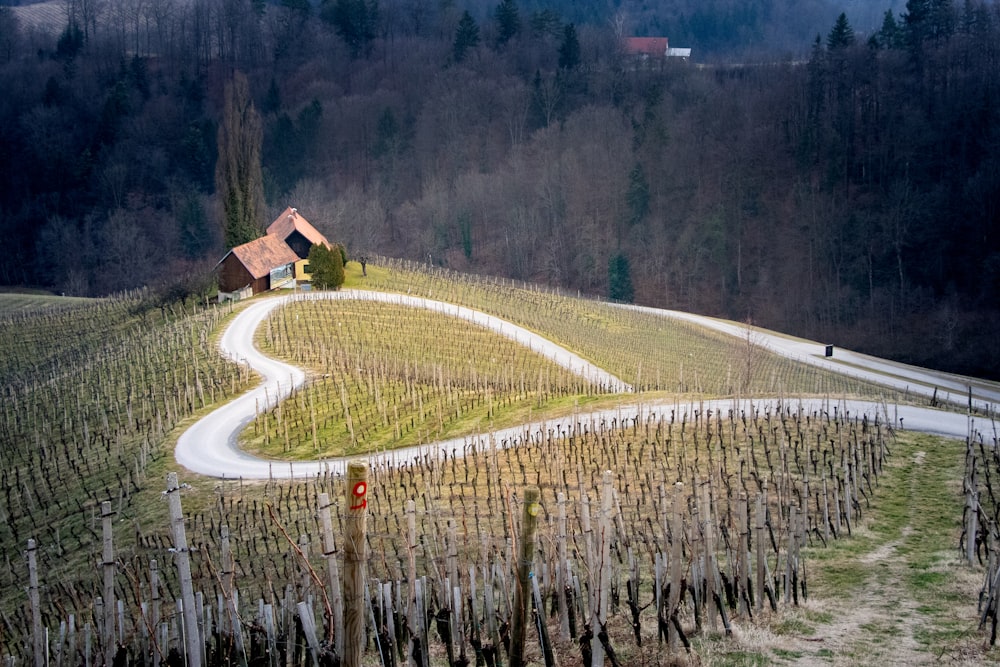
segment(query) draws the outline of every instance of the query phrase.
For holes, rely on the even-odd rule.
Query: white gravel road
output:
[[[579,424],[610,422],[658,414],[689,419],[696,413],[703,415],[708,411],[801,411],[807,413],[839,411],[854,416],[864,415],[898,427],[963,439],[974,429],[995,436],[993,423],[975,423],[963,413],[909,406],[889,406],[869,401],[787,400],[782,405],[778,399],[705,401],[694,403],[667,401],[638,403],[628,384],[548,340],[511,323],[472,309],[406,295],[354,290],[316,292],[260,300],[250,305],[226,328],[219,347],[225,355],[256,370],[264,378],[261,385],[199,420],[179,437],[175,453],[178,463],[193,472],[214,477],[254,479],[305,477],[327,472],[342,475],[347,462],[340,459],[300,462],[276,462],[253,457],[238,449],[238,435],[259,410],[276,403],[306,381],[302,370],[262,355],[253,345],[253,335],[260,323],[277,307],[293,299],[366,299],[429,309],[471,321],[505,335],[590,380],[622,394],[622,405],[612,409],[582,413],[559,420],[542,421],[488,433],[369,455],[372,465],[390,465],[420,457],[464,452],[467,448],[515,446],[527,438],[540,437],[551,429],[569,430]],[[824,357],[825,345],[754,331],[754,342],[775,352],[811,364],[929,396],[935,387],[965,400],[971,385],[974,401],[990,409],[1000,401],[996,385],[902,365],[837,349],[833,360]],[[627,306],[662,316],[677,317],[740,337],[747,335],[745,326],[678,312]]]

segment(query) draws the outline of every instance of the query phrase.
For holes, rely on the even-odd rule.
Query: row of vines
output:
[[[34,318],[22,312],[0,320],[0,330],[11,334],[0,357],[6,374],[0,392],[0,437],[3,465],[0,469],[0,564],[9,574],[22,559],[25,539],[35,538],[53,558],[53,569],[73,580],[75,571],[99,538],[93,523],[101,502],[111,499],[120,515],[138,520],[140,509],[133,505],[138,493],[147,486],[149,470],[163,464],[165,439],[176,425],[199,411],[244,391],[253,379],[249,370],[220,358],[212,348],[212,335],[228,312],[217,308],[185,310],[179,305],[162,314],[150,312],[142,294],[128,294],[80,307],[42,311]]]
[[[399,467],[374,467],[368,497],[368,657],[383,664],[506,664],[521,506],[527,488],[539,489],[541,509],[533,570],[536,625],[529,651],[541,663],[552,647],[583,652],[584,660],[601,651],[614,664],[652,644],[683,653],[696,633],[729,630],[734,620],[771,613],[808,595],[808,576],[801,549],[846,536],[867,507],[890,449],[891,433],[878,419],[842,413],[806,414],[791,404],[771,414],[736,403],[727,412],[647,413],[638,418],[597,422],[570,418],[510,442],[470,440],[462,451],[428,451]],[[187,537],[205,664],[302,664],[312,659],[334,665],[339,659],[334,573],[342,568],[345,489],[341,477],[321,476],[300,482],[269,482],[255,489],[235,481],[220,483],[211,506],[186,514]],[[40,620],[54,664],[74,664],[112,654],[131,664],[162,663],[185,653],[183,611],[176,602],[181,586],[170,564],[179,555],[163,501],[160,525],[145,527],[134,548],[113,556],[115,612],[104,621],[107,597],[95,602],[94,590],[62,588],[58,581],[40,581]],[[16,630],[32,627],[30,604],[4,616],[1,649],[9,655],[31,655],[32,638]],[[40,542],[40,571],[48,572],[56,557]],[[11,575],[23,582],[27,575],[19,566]]]
[[[501,278],[459,273],[445,269],[435,269],[405,260],[379,259],[388,270],[369,270],[365,285],[375,289],[397,291],[478,309],[537,332],[572,350],[642,391],[662,391],[716,395],[792,394],[849,395],[885,398],[886,388],[824,371],[772,354],[755,344],[751,327],[745,339],[735,339],[682,321],[617,307],[603,301],[574,298],[554,289]]]

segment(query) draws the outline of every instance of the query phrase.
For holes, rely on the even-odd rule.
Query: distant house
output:
[[[623,46],[625,54],[642,59],[657,58],[666,58],[669,47],[668,37],[631,37],[625,38]]]
[[[309,250],[314,243],[332,247],[328,240],[295,209],[290,207],[268,226],[266,235],[230,250],[217,265],[220,300],[242,298],[280,287],[311,280],[307,270]]]
[[[623,40],[622,48],[625,55],[639,62],[660,61],[669,58],[679,58],[686,59],[690,58],[691,48],[671,48],[667,37],[630,37]]]

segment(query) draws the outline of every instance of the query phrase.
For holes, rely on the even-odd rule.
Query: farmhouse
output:
[[[315,244],[331,247],[327,239],[315,227],[299,214],[296,208],[289,207],[268,226],[266,233],[277,237],[284,241],[297,255],[301,259],[307,259],[310,247]]]
[[[690,48],[671,48],[667,37],[632,37],[623,39],[622,49],[626,56],[630,57],[639,62],[662,61],[668,58],[677,58],[688,59],[692,53]]]
[[[310,281],[307,270],[309,250],[313,244],[321,244],[331,248],[329,241],[294,208],[290,207],[284,211],[268,226],[266,235],[231,249],[217,265],[220,300],[244,298],[261,292]]]

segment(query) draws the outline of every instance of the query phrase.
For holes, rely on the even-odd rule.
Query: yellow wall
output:
[[[311,281],[311,274],[305,272],[305,267],[309,264],[308,259],[303,259],[295,262],[295,278],[297,282],[307,282]]]

